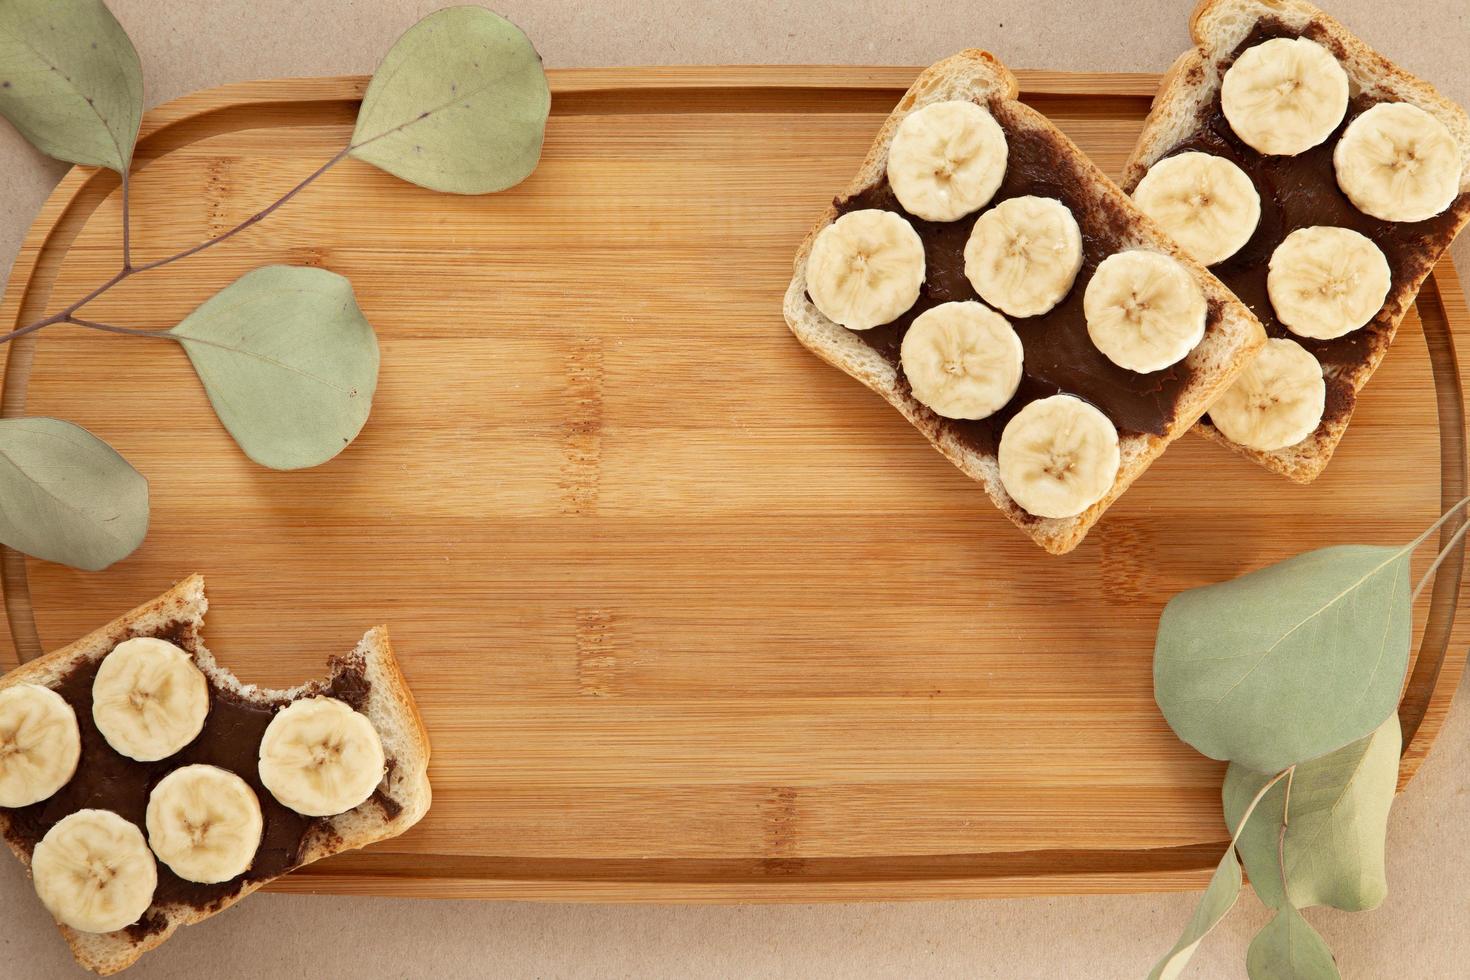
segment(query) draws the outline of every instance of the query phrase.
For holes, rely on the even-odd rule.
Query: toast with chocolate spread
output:
[[[258,846],[244,856],[249,869],[226,880],[203,884],[179,876],[161,855],[156,859],[156,884],[141,915],[121,928],[89,933],[57,921],[79,964],[104,976],[121,971],[169,938],[178,927],[205,920],[295,867],[403,834],[426,814],[432,800],[427,768],[431,748],[412,696],[396,662],[385,628],[372,628],[347,656],[330,658],[328,677],[287,690],[270,690],[243,683],[218,663],[202,641],[202,627],[207,605],[202,577],[195,575],[158,598],[64,648],[29,662],[0,679],[0,698],[13,689],[37,686],[58,694],[75,715],[80,750],[73,776],[47,797],[29,805],[0,809],[0,829],[12,851],[33,872],[37,848],[60,823],[81,813],[112,812],[128,824],[103,815],[144,846],[128,825],[149,836],[149,845],[160,851],[151,796],[156,796],[164,777],[190,765],[250,789],[259,802]],[[371,793],[359,805],[331,816],[306,816],[277,800],[261,759],[263,736],[288,707],[327,703],[371,726],[381,747],[366,788]],[[197,734],[180,749],[158,760],[139,762],[120,753],[104,712],[92,701],[106,657],[141,639],[193,662],[207,685],[208,708]],[[62,704],[41,691],[40,704]]]
[[[802,345],[883,397],[967,476],[979,482],[999,509],[1046,550],[1058,555],[1074,549],[1102,514],[1174,439],[1193,425],[1266,340],[1259,322],[1223,285],[1189,257],[1049,120],[1018,100],[1017,78],[987,51],[967,50],[925,69],[888,117],[854,179],[826,210],[798,251],[784,309],[788,325]],[[956,207],[936,193],[922,156],[916,169],[903,141],[910,116],[925,120],[914,136],[938,147],[945,118],[965,119],[968,161],[993,144],[1005,165],[956,184],[955,193],[973,195]],[[1112,280],[1136,274],[1167,279],[1178,320],[1162,323],[1168,342],[1160,353],[1118,332],[1119,317],[1088,317],[1085,306],[1118,296]],[[878,301],[854,305],[851,294],[812,280],[813,268],[829,269],[822,240],[839,232],[897,256]],[[1037,277],[1005,275],[1005,245],[1023,246],[1013,233],[1015,221],[1053,235],[1072,265],[1038,253]],[[1048,439],[1047,425],[1088,452],[1088,472],[1068,486],[1067,446]],[[895,139],[904,153],[904,182],[921,186],[908,203],[937,220],[915,215],[892,180]],[[1045,492],[1048,455],[1055,448],[1061,501]],[[1101,269],[1122,252],[1129,260],[1109,269],[1109,289],[1103,290]],[[821,310],[823,296],[830,311],[856,310],[846,324]],[[922,268],[902,266],[922,245]],[[1006,483],[1024,462],[1030,473]],[[989,241],[986,260],[976,239]],[[965,383],[948,385],[944,372]]]
[[[1259,316],[1270,336],[1305,348],[1320,364],[1325,391],[1319,423],[1302,438],[1287,445],[1231,438],[1207,417],[1195,431],[1298,483],[1309,483],[1323,471],[1347,429],[1360,392],[1380,364],[1428,274],[1470,217],[1470,121],[1464,110],[1374,50],[1338,22],[1304,0],[1202,0],[1188,22],[1195,47],[1182,55],[1166,75],[1120,183],[1133,193],[1157,163],[1189,152],[1229,160],[1250,178],[1260,197],[1260,221],[1244,246],[1209,268]],[[1302,39],[1316,43],[1347,77],[1337,96],[1346,109],[1326,121],[1326,137],[1307,148],[1264,146],[1251,132],[1237,133],[1224,102],[1226,72],[1264,43]],[[1269,269],[1278,249],[1295,231],[1322,226],[1345,229],[1370,240],[1382,253],[1387,273],[1359,321],[1364,324],[1338,336],[1293,321],[1273,300]],[[1351,171],[1343,184],[1341,156],[1354,152],[1357,144],[1341,146],[1367,114],[1398,103],[1414,108],[1394,110],[1430,121],[1445,155],[1458,153],[1458,167],[1444,167],[1445,192],[1435,213],[1405,211],[1394,220],[1356,193]]]

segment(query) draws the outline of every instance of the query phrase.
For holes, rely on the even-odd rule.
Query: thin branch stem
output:
[[[5,334],[0,334],[0,345],[59,323],[64,322],[109,332],[156,336],[163,332],[120,327],[77,319],[74,313],[125,280],[136,274],[168,265],[196,254],[227,240],[258,223],[277,210],[346,157],[354,147],[348,145],[288,191],[275,202],[219,235],[169,256],[139,265],[131,264],[130,226],[128,201],[129,183],[126,173],[122,177],[123,215],[123,267],[111,278],[82,297],[55,313]]]
[[[1422,544],[1437,530],[1452,518],[1461,508],[1470,503],[1470,495],[1463,498],[1453,505],[1421,534],[1405,547],[1404,551],[1414,551]]]
[[[1458,528],[1445,547],[1437,556],[1426,571],[1414,590],[1411,597],[1411,603],[1416,600],[1432,578],[1434,574],[1465,537],[1470,528],[1470,521]]]
[[[1249,819],[1258,805],[1270,789],[1284,778],[1288,778],[1294,770],[1294,765],[1279,773],[1261,787],[1244,811],[1238,824],[1235,829],[1228,849],[1233,850]]]
[[[121,175],[122,242],[122,268],[124,272],[131,270],[131,244],[130,221],[129,193],[130,182],[128,169],[124,169]]]
[[[1284,843],[1289,824],[1289,806],[1295,766],[1286,769],[1287,779],[1284,794],[1282,814],[1282,822],[1278,835],[1278,866],[1284,897],[1290,902],[1288,883],[1284,855]]]
[[[83,319],[73,316],[67,318],[65,322],[88,329],[104,332],[134,336],[152,337],[162,339],[175,339],[173,335],[165,330],[134,328]]]

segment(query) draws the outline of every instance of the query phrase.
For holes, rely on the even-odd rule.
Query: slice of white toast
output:
[[[23,682],[55,688],[73,674],[99,662],[121,641],[136,636],[165,636],[189,652],[209,682],[215,699],[223,696],[266,708],[311,695],[351,690],[350,698],[377,730],[390,765],[375,795],[357,808],[334,817],[313,819],[301,840],[296,867],[403,834],[427,813],[432,798],[427,771],[431,748],[413,698],[395,660],[385,627],[372,628],[349,655],[329,660],[330,676],[289,690],[270,690],[244,684],[218,663],[202,642],[203,620],[207,607],[202,576],[192,576],[157,598],[70,645],[25,664],[0,679],[0,689]],[[253,877],[249,873],[212,892],[206,905],[155,903],[134,926],[108,934],[85,933],[59,925],[79,964],[104,976],[119,972],[168,939],[178,927],[208,919],[279,876]],[[31,849],[18,833],[24,811],[0,810],[0,832],[21,862],[29,868]]]
[[[886,120],[852,183],[820,218],[798,252],[784,308],[789,327],[804,346],[882,396],[967,476],[981,483],[996,506],[1047,551],[1060,555],[1074,549],[1101,515],[1175,438],[1191,427],[1266,340],[1259,322],[1223,285],[1189,257],[1050,121],[1018,100],[1019,86],[1013,74],[989,52],[968,49],[923,71]],[[838,216],[841,204],[885,184],[888,150],[900,121],[915,108],[944,100],[970,100],[988,108],[1015,142],[1018,135],[1049,147],[1066,172],[1048,175],[1060,183],[1062,196],[1082,228],[1085,240],[1104,231],[1121,249],[1142,248],[1170,255],[1185,265],[1201,286],[1212,311],[1205,337],[1183,362],[1187,376],[1161,432],[1136,432],[1119,425],[1121,465],[1113,486],[1099,501],[1074,518],[1044,519],[1027,513],[1004,491],[994,451],[962,438],[955,424],[938,416],[911,396],[900,367],[856,333],[826,318],[807,294],[806,261],[816,236]],[[1092,272],[1086,265],[1068,295],[1080,297]],[[1028,331],[1041,328],[1022,320],[1017,325],[1024,347]],[[1152,384],[1151,376],[1136,376],[1140,389]],[[1013,145],[1010,167],[1022,166]]]
[[[1444,123],[1459,144],[1462,162],[1461,194],[1428,242],[1398,263],[1385,305],[1373,322],[1348,336],[1355,347],[1347,360],[1323,359],[1328,386],[1328,409],[1316,431],[1296,445],[1268,452],[1245,448],[1229,440],[1205,419],[1195,431],[1298,483],[1309,483],[1322,473],[1347,429],[1358,395],[1381,362],[1428,274],[1470,216],[1470,116],[1431,87],[1373,50],[1341,24],[1305,0],[1201,0],[1190,18],[1190,33],[1197,46],[1181,56],[1165,76],[1137,144],[1123,172],[1122,186],[1131,192],[1153,164],[1199,135],[1216,102],[1223,76],[1238,49],[1262,29],[1274,36],[1305,36],[1328,48],[1347,72],[1353,100],[1407,102],[1420,107]],[[1278,205],[1269,194],[1263,194],[1262,235]],[[1313,345],[1267,323],[1273,336],[1288,336],[1313,350]],[[1223,279],[1230,283],[1229,260],[1215,267]],[[1326,153],[1338,138],[1336,132],[1324,145]],[[1294,228],[1282,227],[1281,238]]]

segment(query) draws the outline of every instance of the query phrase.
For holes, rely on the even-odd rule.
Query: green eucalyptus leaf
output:
[[[1352,912],[1376,908],[1386,896],[1385,845],[1388,816],[1396,788],[1402,742],[1399,720],[1395,713],[1376,732],[1326,756],[1296,766],[1291,781],[1287,829],[1284,840],[1279,840],[1286,783],[1277,783],[1260,801],[1258,815],[1239,837],[1238,848],[1257,894],[1265,905],[1277,908],[1290,904],[1298,908],[1325,905]],[[1227,772],[1222,795],[1227,820],[1234,822],[1270,777],[1232,763]],[[1283,893],[1279,855],[1284,853],[1290,897]]]
[[[1154,967],[1148,976],[1148,980],[1172,980],[1180,976],[1205,936],[1221,921],[1237,901],[1242,886],[1242,873],[1233,848],[1227,848],[1184,931],[1175,945]]]
[[[379,350],[375,334],[359,308],[348,279],[319,268],[269,266],[254,270],[213,296],[169,332],[184,346],[222,423],[250,459],[270,468],[288,470],[318,465],[336,456],[356,437],[368,418],[378,376]]]
[[[1167,605],[1160,620],[1154,663],[1155,697],[1168,723],[1182,739],[1210,758],[1233,761],[1258,772],[1275,772],[1297,762],[1322,756],[1374,731],[1394,711],[1409,654],[1411,633],[1410,548],[1342,546],[1306,553],[1234,580],[1181,593]]]
[[[551,96],[539,56],[524,33],[508,21],[481,7],[463,6],[443,9],[420,20],[395,43],[377,70],[363,98],[352,140],[351,155],[401,178],[432,190],[479,195],[511,187],[526,178],[538,163]]]
[[[1247,952],[1247,972],[1250,980],[1340,980],[1340,975],[1330,950],[1322,938],[1295,908],[1288,906],[1280,909],[1252,941]]]
[[[121,173],[128,169],[143,112],[143,78],[138,56],[126,33],[101,0],[3,0],[0,4],[0,111],[31,143],[46,154],[65,161],[110,168]]]
[[[52,418],[0,419],[0,543],[35,557],[90,571],[101,570],[132,553],[144,539],[148,525],[149,497],[147,480],[110,446],[78,425]]]

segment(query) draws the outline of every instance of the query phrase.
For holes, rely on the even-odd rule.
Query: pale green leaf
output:
[[[1296,909],[1286,906],[1278,911],[1252,941],[1247,952],[1247,970],[1250,980],[1341,980],[1333,957],[1325,942]]]
[[[1155,697],[1168,723],[1182,739],[1210,758],[1233,761],[1258,772],[1271,772],[1333,751],[1375,730],[1394,711],[1410,652],[1409,549],[1343,545],[1306,553],[1234,580],[1181,593],[1166,606],[1159,625],[1154,662]]]
[[[1238,898],[1242,883],[1242,874],[1233,849],[1227,848],[1184,931],[1175,945],[1154,967],[1147,980],[1174,980],[1179,977],[1203,939],[1231,909]]]
[[[250,459],[274,469],[296,469],[318,465],[336,456],[356,437],[367,420],[378,378],[379,350],[375,334],[358,307],[348,279],[322,269],[270,265],[250,272],[212,297],[169,332],[183,344],[221,421]]]
[[[102,569],[132,553],[143,540],[148,526],[149,500],[147,480],[111,447],[78,425],[52,418],[0,419],[0,543],[32,556],[90,571]]]
[[[101,0],[3,0],[0,4],[0,110],[33,145],[50,156],[69,162],[106,167],[123,173],[129,166],[143,111],[143,79],[138,55],[125,32]]]
[[[351,155],[402,178],[432,190],[479,195],[511,187],[526,178],[538,164],[550,102],[550,92],[539,56],[524,33],[508,21],[481,7],[461,6],[433,12],[408,30],[386,55],[365,93],[352,139]]]
[[[1284,840],[1278,840],[1287,786],[1279,782],[1261,799],[1257,816],[1239,837],[1238,849],[1254,888],[1265,905],[1278,908],[1289,903],[1282,889],[1279,855],[1284,853],[1291,905],[1301,909],[1321,904],[1352,912],[1376,908],[1386,896],[1385,849],[1387,821],[1396,788],[1402,740],[1398,717],[1394,713],[1375,733],[1326,756],[1297,765],[1291,780],[1288,824]],[[1233,823],[1270,777],[1231,763],[1222,790],[1226,818]]]

